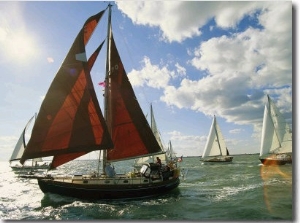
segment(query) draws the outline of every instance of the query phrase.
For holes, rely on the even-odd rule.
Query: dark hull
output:
[[[159,195],[167,192],[177,188],[180,182],[179,178],[174,178],[169,180],[163,181],[156,183],[143,184],[121,185],[116,185],[82,184],[78,184],[63,182],[54,181],[50,179],[38,179],[38,183],[41,190],[45,193],[52,193],[72,197],[88,200],[93,200],[116,199],[130,199],[148,197]]]
[[[233,158],[232,156],[229,156],[225,157],[217,157],[204,160],[202,160],[203,162],[208,163],[227,163],[232,162]]]
[[[36,166],[38,167],[32,166],[9,166],[13,169],[12,170],[16,171],[25,170],[44,170],[49,169],[49,166]]]
[[[265,165],[279,165],[292,164],[292,155],[290,154],[276,154],[268,157],[261,157],[259,158],[262,164]]]
[[[284,165],[288,163],[293,163],[290,161],[276,159],[274,159],[264,158],[266,159],[260,158],[261,163],[264,165]]]

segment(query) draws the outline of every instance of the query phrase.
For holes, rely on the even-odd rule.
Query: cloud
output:
[[[265,102],[265,94],[269,93],[279,96],[278,106],[282,107],[282,111],[287,112],[291,112],[292,54],[292,33],[290,20],[291,12],[290,4],[283,3],[282,5],[273,4],[258,17],[262,25],[264,25],[263,29],[256,29],[251,27],[242,32],[227,36],[215,37],[201,43],[193,52],[193,57],[189,63],[199,70],[204,71],[207,75],[198,80],[183,79],[179,87],[169,86],[164,89],[164,94],[160,99],[170,105],[174,105],[180,108],[190,108],[196,111],[202,112],[207,115],[211,115],[215,114],[227,119],[227,121],[239,124],[248,124],[261,125],[261,120],[263,112],[263,105]],[[275,21],[284,28],[277,28],[273,29]],[[274,16],[274,13],[279,14],[279,16]],[[269,25],[268,20],[273,20]],[[289,106],[290,110],[286,110]]]
[[[243,131],[243,129],[233,129],[228,132],[230,133],[237,134]]]
[[[237,1],[233,2],[207,1],[202,2],[194,1],[157,1],[147,1],[139,2],[117,1],[118,8],[136,24],[145,25],[152,27],[158,27],[162,32],[162,38],[166,41],[170,42],[174,41],[181,42],[186,39],[201,35],[201,29],[210,19],[215,19],[216,25],[223,28],[235,28],[238,22],[247,14],[254,13],[257,8],[261,7],[265,3],[257,2],[241,2]]]
[[[187,2],[183,3],[179,1],[178,2],[156,1],[127,2],[122,1],[118,1],[117,4],[118,8],[125,14],[135,23],[141,25],[147,25],[151,27],[159,27],[162,31],[162,38],[167,41],[181,41],[186,38],[189,38],[195,36],[199,36],[201,33],[199,29],[199,22],[202,26],[206,21],[206,17],[199,17],[200,12],[197,13],[197,9],[199,8],[199,4],[192,2]],[[199,15],[192,19],[191,19],[190,14]]]
[[[188,1],[168,2],[117,2],[118,8],[136,24],[159,28],[161,32],[161,38],[168,42],[176,41],[183,44],[186,39],[201,36],[201,30],[208,22],[213,20],[215,24],[209,27],[212,33],[216,28],[226,31],[226,35],[212,37],[200,42],[193,50],[190,45],[186,50],[189,61],[180,61],[184,66],[178,66],[172,70],[166,66],[158,66],[150,63],[150,59],[144,60],[145,66],[141,71],[132,73],[132,82],[139,86],[145,85],[163,90],[163,95],[159,98],[168,105],[177,107],[181,109],[191,109],[209,116],[216,115],[236,124],[253,126],[253,137],[260,138],[263,111],[267,93],[272,96],[287,120],[291,123],[292,116],[292,2],[241,2],[237,1],[231,2],[192,2]],[[192,80],[192,76],[187,70],[188,65],[197,69],[200,75]],[[175,85],[171,80],[174,74],[179,77],[181,73],[182,80]],[[240,23],[246,18],[251,22],[247,27],[239,28]]]
[[[187,154],[195,156],[200,156],[206,142],[207,136],[186,135],[185,135],[178,131],[173,131],[167,133],[170,137],[170,139],[172,143],[174,151],[177,153],[177,156],[185,155]]]
[[[186,75],[186,71],[184,67],[183,67],[177,63],[175,65],[175,70],[170,70],[168,66],[168,65],[161,66],[152,64],[149,58],[148,57],[144,57],[142,62],[142,66],[143,66],[141,70],[136,70],[134,69],[128,73],[128,78],[129,78],[132,85],[135,86],[141,87],[146,85],[153,88],[160,89],[165,88],[169,83],[171,78],[175,79],[178,77],[184,76]]]

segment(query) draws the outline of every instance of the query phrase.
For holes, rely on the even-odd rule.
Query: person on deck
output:
[[[161,167],[162,165],[161,161],[159,157],[156,157],[157,161],[156,163]]]
[[[116,174],[114,168],[115,167],[112,167],[110,163],[107,163],[105,168],[105,172],[108,177],[114,177]]]

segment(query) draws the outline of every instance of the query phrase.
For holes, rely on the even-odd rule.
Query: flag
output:
[[[182,155],[179,159],[178,157],[178,162],[182,162],[183,161],[183,157]]]
[[[100,82],[97,84],[103,87],[107,86],[106,85],[105,81],[101,82]]]

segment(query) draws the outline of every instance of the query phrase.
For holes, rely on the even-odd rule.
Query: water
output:
[[[36,180],[30,179],[18,178],[16,173],[11,170],[7,162],[0,162],[0,174],[1,178],[0,187],[0,216],[2,220],[94,220],[98,219],[115,220],[142,220],[161,221],[165,220],[198,221],[273,221],[294,221],[293,202],[292,165],[276,166],[270,166],[266,167],[261,165],[257,155],[235,155],[232,164],[202,164],[197,157],[184,158],[180,165],[183,173],[187,173],[185,179],[182,178],[181,183],[177,189],[165,195],[148,199],[116,201],[104,201],[92,202],[51,194],[43,194],[40,190]],[[75,167],[79,168],[72,173],[90,172],[98,166],[96,161],[75,161],[58,168],[57,172],[69,171]],[[131,171],[130,163],[115,164],[116,171],[125,166],[126,171]]]

